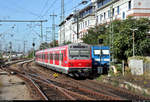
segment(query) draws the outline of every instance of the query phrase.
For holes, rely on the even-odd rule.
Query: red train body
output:
[[[90,72],[92,67],[91,50],[90,45],[85,44],[81,43],[76,43],[78,44],[71,44],[59,47],[51,48],[39,51],[36,52],[36,63],[37,63],[43,66],[60,72],[71,75],[76,76],[88,76],[89,72]]]

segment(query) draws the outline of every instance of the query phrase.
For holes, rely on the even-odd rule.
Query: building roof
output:
[[[65,18],[65,20],[60,23],[59,26],[62,26],[65,22],[66,24],[66,19],[67,21],[70,20],[73,16],[73,14],[71,14]]]

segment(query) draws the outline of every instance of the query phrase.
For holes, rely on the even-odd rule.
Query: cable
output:
[[[54,0],[52,3],[43,15],[42,17],[43,17],[48,13],[49,9],[53,7],[53,5],[59,0]]]
[[[12,0],[8,1],[14,4],[12,5],[15,5],[15,7],[19,8],[23,10],[24,10],[30,14],[35,16],[40,17],[38,14],[31,12],[31,11],[20,6],[15,2],[12,1]]]
[[[42,16],[42,13],[48,4],[49,0],[47,0],[44,5],[42,10],[41,11],[40,15],[41,14],[40,16]]]

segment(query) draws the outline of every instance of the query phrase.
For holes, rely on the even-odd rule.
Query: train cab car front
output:
[[[70,45],[69,48],[69,54],[68,52],[69,56],[68,54],[69,62],[68,66],[69,68],[69,73],[72,73],[76,76],[87,76],[89,72],[90,72],[92,68],[92,64],[91,55],[90,46],[86,44],[79,44],[81,45],[77,44],[73,44],[75,45]]]

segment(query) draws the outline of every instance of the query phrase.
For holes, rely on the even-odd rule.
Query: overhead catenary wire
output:
[[[54,5],[58,0],[54,0],[52,3],[42,16],[43,18],[47,13],[48,15],[48,11],[50,10],[50,7],[51,9]]]
[[[24,10],[30,14],[35,16],[39,17],[41,16],[27,9],[22,7],[22,6],[19,5],[15,2],[11,0],[8,1],[10,2],[14,5],[16,6],[13,6],[21,9]]]
[[[41,17],[44,10],[47,6],[49,2],[49,0],[46,0],[46,1],[40,13],[40,15]]]

